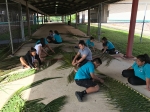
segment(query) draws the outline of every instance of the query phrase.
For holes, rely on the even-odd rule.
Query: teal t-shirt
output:
[[[108,40],[107,45],[108,49],[112,49],[115,48],[113,44],[109,41]]]
[[[48,42],[46,38],[44,38],[46,46],[48,43]],[[36,43],[36,46],[40,41],[39,39]]]
[[[90,41],[90,40],[89,38],[86,42],[87,47],[94,47],[94,43]]]
[[[88,62],[78,69],[78,70],[75,75],[75,78],[73,79],[90,79],[91,77],[90,73],[94,73],[95,67],[94,69],[94,64],[90,61]]]
[[[55,41],[61,43],[62,41],[62,39],[60,35],[55,34],[54,37]]]
[[[134,70],[136,76],[144,80],[146,80],[146,78],[150,78],[150,64],[144,64],[144,65],[139,67],[136,62],[132,65],[132,67]]]

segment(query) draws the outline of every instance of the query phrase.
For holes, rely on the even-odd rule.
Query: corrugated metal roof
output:
[[[74,13],[77,11],[79,11],[87,9],[89,7],[91,7],[100,3],[115,3],[113,2],[122,1],[120,0],[28,0],[31,5],[32,5],[43,12],[50,15],[63,15],[67,14]]]

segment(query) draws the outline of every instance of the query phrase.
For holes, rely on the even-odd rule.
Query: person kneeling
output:
[[[31,50],[26,53],[28,54],[24,55],[26,56],[20,57],[20,61],[24,69],[25,68],[33,68],[38,69],[37,64],[35,63],[39,63],[40,66],[42,64],[40,59],[38,55],[36,53],[36,49],[35,49],[32,47],[31,46]]]
[[[111,43],[113,42],[108,41],[106,37],[103,37],[102,39],[103,47],[102,51],[103,53],[107,52],[109,54],[118,54],[119,52],[114,50],[116,49],[115,48],[113,44]]]
[[[94,74],[94,69],[101,65],[102,63],[101,59],[99,58],[95,58],[92,62],[90,61],[85,64],[81,67],[80,67],[75,75],[75,78],[74,78],[77,85],[80,86],[84,87],[87,89],[81,92],[77,91],[76,90],[75,94],[77,98],[80,102],[82,102],[82,98],[87,94],[91,93],[96,92],[99,90],[99,85],[95,82],[93,81],[96,80],[97,80],[101,82],[101,83],[105,82],[103,80],[95,75]]]
[[[131,67],[126,70],[123,70],[122,72],[122,76],[128,78],[128,82],[133,85],[146,85],[147,90],[149,90],[150,92],[150,59],[148,55],[146,54],[142,55],[138,55],[137,58],[136,62],[134,62],[134,63]]]

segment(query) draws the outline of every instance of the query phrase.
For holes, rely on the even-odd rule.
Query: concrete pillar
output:
[[[31,36],[31,34],[30,21],[29,11],[28,4],[28,0],[26,2],[26,15],[28,28],[28,35]]]
[[[83,10],[82,13],[82,23],[85,23],[85,14]]]
[[[90,36],[90,7],[88,7],[88,21],[87,32],[87,36]]]
[[[131,14],[130,25],[128,37],[128,41],[127,50],[126,56],[127,58],[131,58],[132,56],[133,45],[134,35],[135,29],[136,19],[138,7],[138,4],[139,0],[133,0],[132,3],[132,9]]]
[[[102,9],[101,14],[102,15],[101,18],[101,22],[103,23],[107,23],[108,11],[108,5],[106,4],[102,4],[102,8],[100,9]]]

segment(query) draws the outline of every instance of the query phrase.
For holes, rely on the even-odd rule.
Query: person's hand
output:
[[[104,80],[100,78],[99,81],[102,83],[104,83]]]
[[[31,67],[27,65],[27,68],[29,68]]]
[[[35,70],[39,70],[38,66],[37,68],[36,66]]]

